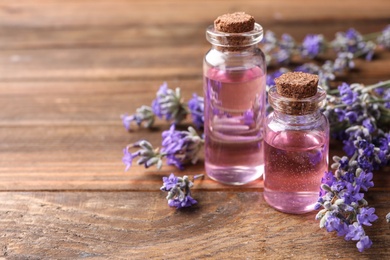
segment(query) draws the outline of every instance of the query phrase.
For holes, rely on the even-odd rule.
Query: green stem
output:
[[[371,33],[364,35],[363,34],[363,39],[366,41],[376,39],[380,34],[381,36],[381,32],[373,32],[375,33]]]
[[[390,80],[385,81],[379,82],[378,83],[371,85],[366,86],[362,91],[362,93],[366,93],[374,89],[381,87],[390,87]],[[339,90],[337,89],[332,89],[327,91],[327,93],[331,95],[339,94]],[[385,102],[387,102],[386,100]]]
[[[375,99],[377,100],[372,100],[365,102],[368,103],[385,103],[390,102],[390,99]]]
[[[370,91],[379,87],[390,87],[390,80],[386,80],[388,81],[379,82],[375,84],[371,85],[370,85],[366,87],[362,90],[362,93],[366,93]]]

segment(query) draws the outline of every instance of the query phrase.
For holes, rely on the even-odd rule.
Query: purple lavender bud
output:
[[[364,127],[368,129],[369,133],[373,133],[376,129],[375,125],[374,125],[370,119],[371,118],[368,118],[364,120],[363,121],[362,123]]]
[[[302,48],[301,53],[303,57],[307,57],[312,59],[319,55],[323,50],[324,48],[324,39],[323,35],[312,34],[308,34],[305,38],[302,44]]]
[[[172,207],[176,207],[178,209],[186,207],[189,207],[193,205],[197,204],[197,201],[194,199],[189,195],[186,195],[183,200],[181,200],[177,198],[168,200],[168,205]]]
[[[163,177],[163,185],[160,189],[160,190],[165,191],[169,191],[174,187],[175,187],[178,182],[178,179],[172,172],[169,177]]]
[[[344,121],[346,113],[344,109],[337,108],[335,110],[334,108],[334,112],[336,113],[339,123],[340,122]]]
[[[136,157],[140,156],[140,151],[139,151],[132,153],[129,152],[127,147],[123,149],[123,152],[124,156],[122,157],[122,161],[126,166],[125,171],[128,171],[131,166],[132,166],[132,162]]]
[[[357,113],[354,111],[348,111],[345,115],[348,120],[349,120],[350,124],[354,124],[357,121],[358,117]],[[350,102],[349,100],[348,102]]]
[[[349,229],[347,224],[341,221],[338,217],[334,216],[329,216],[326,221],[325,226],[328,232],[337,231],[337,235],[340,236],[344,236],[348,233]]]
[[[348,232],[345,237],[345,240],[349,241],[350,240],[355,240],[353,241],[360,240],[362,236],[365,236],[365,233],[362,226],[356,222],[348,226]]]
[[[381,34],[377,39],[378,44],[384,48],[390,48],[390,25],[386,25],[388,26],[383,30]]]
[[[347,69],[351,69],[355,67],[355,65],[353,61],[354,55],[353,57],[353,53],[349,52],[340,52],[337,57],[335,61],[333,66],[333,70],[336,71],[341,72]]]
[[[362,236],[360,240],[356,245],[359,251],[359,252],[363,252],[366,249],[370,248],[372,246],[372,242],[369,238],[368,236]]]
[[[193,164],[197,162],[200,150],[203,145],[203,141],[193,128],[189,126],[188,131],[176,131],[174,123],[169,130],[163,132],[162,135],[163,139],[161,152],[166,156],[168,165],[173,165],[183,170],[184,164],[191,162]]]
[[[192,99],[189,100],[188,105],[189,110],[190,110],[193,122],[195,125],[197,129],[199,129],[203,128],[204,124],[204,99],[203,97],[199,97],[198,95],[194,93]]]
[[[168,88],[166,81],[160,87],[156,95],[156,99],[152,103],[152,109],[154,114],[160,118],[164,118],[168,121],[172,120],[177,123],[178,123],[185,119],[187,113],[184,105],[181,100],[180,88],[178,88],[174,91]]]
[[[348,84],[344,83],[338,87],[339,92],[340,92],[341,99],[345,105],[351,105],[354,104],[358,99],[358,93],[354,92]]]
[[[356,149],[352,140],[344,140],[343,143],[343,149],[346,153],[348,157],[350,157],[355,153]]]
[[[364,194],[362,193],[360,193],[360,186],[358,185],[354,185],[347,181],[346,186],[347,189],[342,192],[342,196],[344,199],[346,204],[350,204],[353,202],[357,202],[364,198]]]
[[[364,208],[360,208],[360,212],[357,216],[358,223],[359,223],[362,225],[370,226],[372,225],[371,222],[373,222],[378,219],[378,217],[375,213],[375,208],[371,208],[363,207]]]
[[[304,64],[295,68],[294,71],[297,71],[306,73],[315,74],[319,74],[319,73],[321,69],[320,67],[312,63],[304,63]]]
[[[123,114],[125,115],[121,115],[122,121],[123,124],[126,130],[128,131],[130,130],[130,126],[131,122],[135,120],[135,116],[133,115]]]

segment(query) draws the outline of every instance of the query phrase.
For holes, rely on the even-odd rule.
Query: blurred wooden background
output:
[[[319,229],[318,222],[314,220],[315,212],[300,216],[280,213],[267,206],[262,196],[262,180],[240,187],[224,186],[207,179],[197,183],[193,195],[200,203],[192,208],[178,211],[167,207],[164,193],[160,192],[161,178],[171,172],[190,175],[204,172],[202,162],[181,172],[172,167],[164,166],[162,171],[134,166],[126,174],[121,160],[123,147],[144,137],[157,146],[161,141],[160,132],[170,126],[164,121],[157,121],[158,132],[135,128],[132,133],[127,133],[121,123],[120,114],[134,112],[137,107],[151,102],[159,86],[166,80],[171,88],[180,86],[187,101],[194,91],[202,96],[202,58],[211,45],[205,40],[205,29],[218,16],[227,12],[242,11],[252,14],[263,27],[278,34],[289,33],[299,42],[308,33],[321,33],[332,40],[335,33],[353,27],[363,33],[381,31],[390,21],[390,2],[386,0],[356,1],[290,1],[286,0],[228,1],[217,0],[177,1],[71,0],[67,1],[53,0],[19,1],[2,0],[0,6],[0,254],[9,259],[73,259],[77,258],[124,259],[166,259],[176,257],[184,259],[214,258],[229,259],[286,259],[339,258],[384,259],[390,257],[390,230],[383,217],[390,209],[390,181],[388,168],[377,174],[376,185],[366,196],[370,204],[376,207],[379,219],[367,232],[374,242],[373,247],[362,254],[358,253],[354,242],[347,242],[335,235]],[[347,82],[373,83],[390,78],[390,52],[377,52],[374,62],[357,61],[357,69],[341,79]],[[340,146],[336,144],[332,147],[332,154],[340,153]]]

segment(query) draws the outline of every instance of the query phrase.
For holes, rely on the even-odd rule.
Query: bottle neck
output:
[[[315,123],[321,118],[322,114],[320,110],[312,111],[314,112],[303,115],[293,115],[287,114],[282,111],[275,110],[273,111],[274,119],[276,120],[283,123],[291,125],[307,125]]]
[[[232,47],[225,47],[217,45],[212,45],[211,49],[221,52],[225,53],[234,54],[238,53],[243,54],[251,54],[255,52],[258,48],[257,44],[255,44],[253,45],[240,47],[239,45]]]
[[[212,44],[213,48],[223,51],[238,51],[249,50],[251,51],[255,49],[258,43],[262,40],[263,36],[263,29],[260,24],[255,23],[254,30],[248,32],[238,33],[229,33],[221,32],[215,29],[213,25],[209,26],[206,31],[206,39]]]

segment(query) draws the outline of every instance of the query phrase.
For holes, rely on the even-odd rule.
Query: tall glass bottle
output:
[[[322,177],[328,168],[329,130],[328,119],[319,111],[326,100],[326,92],[316,85],[311,87],[301,85],[296,81],[290,84],[307,93],[296,93],[295,88],[286,89],[285,93],[296,97],[287,97],[278,92],[277,87],[272,87],[268,92],[268,100],[274,111],[267,116],[265,124],[265,162],[264,185],[264,197],[268,204],[281,211],[288,213],[300,214],[314,210],[314,206],[317,201]],[[297,79],[306,73],[293,73]],[[298,97],[302,94],[307,94],[313,92],[307,97]]]
[[[264,169],[263,146],[263,125],[265,114],[265,90],[266,68],[264,55],[257,45],[263,37],[263,28],[256,22],[253,30],[241,33],[229,33],[217,31],[213,25],[206,30],[206,38],[213,45],[204,58],[204,86],[205,108],[205,166],[206,172],[210,178],[223,183],[237,185],[245,184],[258,178],[263,174]]]

